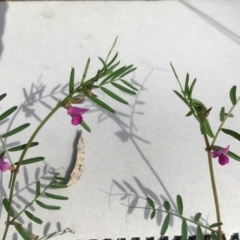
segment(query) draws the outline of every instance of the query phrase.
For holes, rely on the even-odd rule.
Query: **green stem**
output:
[[[78,91],[80,90],[81,86],[79,86],[70,94],[61,101],[56,106],[45,118],[39,125],[33,133],[26,145],[20,157],[17,165],[15,170],[13,172],[13,177],[10,190],[9,199],[9,205],[7,217],[5,230],[4,233],[2,240],[5,240],[6,238],[9,227],[10,217],[10,212],[12,201],[14,188],[18,172],[22,162],[31,144],[38,133],[45,124],[60,107],[62,107],[62,104],[68,100],[71,97]]]
[[[206,144],[208,157],[208,161],[210,174],[211,181],[214,198],[216,211],[217,221],[217,222],[221,222],[220,208],[219,205],[217,190],[215,180],[213,167],[211,153],[209,141],[207,136],[205,132],[204,135],[204,139]],[[218,226],[218,235],[222,240],[222,231],[221,226]]]
[[[23,151],[18,162],[16,169],[14,170],[12,182],[9,197],[9,205],[7,217],[6,223],[6,227],[4,232],[3,239],[1,240],[5,240],[6,238],[9,226],[10,218],[10,210],[12,202],[14,188],[18,172],[24,157],[30,145],[31,144],[38,133],[44,125],[50,118],[61,106],[61,105],[59,102],[57,105],[46,117],[39,125],[30,138]],[[68,97],[63,100],[65,100],[69,97],[68,95]]]

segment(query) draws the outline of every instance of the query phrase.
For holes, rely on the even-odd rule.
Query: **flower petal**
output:
[[[218,151],[213,151],[215,152],[211,152],[211,157],[215,158],[220,156],[222,154],[220,153],[219,155]]]
[[[223,154],[226,154],[229,150],[229,145],[228,147],[220,149],[220,150],[215,151],[211,152],[211,156],[214,158],[219,157]]]
[[[224,165],[228,163],[229,163],[229,159],[227,155],[223,154],[219,157],[219,161],[218,159],[219,163],[219,164]]]
[[[68,107],[67,113],[72,116],[72,117],[76,115],[81,114],[81,115],[88,111],[89,109],[74,107],[70,107],[69,109]]]
[[[81,123],[83,119],[81,115],[76,115],[72,117],[72,124],[75,125],[81,124]]]
[[[230,148],[229,144],[228,147],[221,149],[223,154],[227,154],[227,153],[229,150],[229,146]]]
[[[3,157],[0,161],[0,171],[4,172],[8,170],[10,165],[9,164],[9,163],[3,160]]]

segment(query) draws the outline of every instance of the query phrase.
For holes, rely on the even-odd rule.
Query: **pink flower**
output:
[[[4,157],[0,158],[0,171],[4,172],[8,170],[9,170],[10,164],[7,162],[3,160],[7,158],[6,156],[2,156]]]
[[[224,165],[228,163],[229,163],[229,159],[227,155],[226,155],[229,150],[229,145],[228,147],[220,149],[220,150],[215,151],[211,152],[211,156],[214,158],[218,157],[219,164]]]
[[[90,109],[81,108],[77,107],[72,107],[72,105],[69,109],[68,107],[67,114],[70,115],[72,118],[72,123],[73,125],[77,125],[82,123],[83,119],[82,115]]]

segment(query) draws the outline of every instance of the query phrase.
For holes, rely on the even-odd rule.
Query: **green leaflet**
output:
[[[37,181],[36,184],[36,197],[40,196],[41,193],[40,188],[40,181]]]
[[[223,129],[225,128],[221,129],[224,133],[229,135],[240,141],[240,134],[236,132],[229,129]]]
[[[40,207],[50,210],[58,210],[62,208],[58,206],[48,205],[38,200],[36,200],[36,202]]]
[[[65,185],[61,184],[62,185],[58,184],[51,184],[50,187],[53,188],[66,188],[69,186]]]
[[[41,161],[42,161],[46,158],[42,157],[34,157],[36,158],[32,158],[24,160],[21,162],[21,165],[25,165],[38,162]],[[13,163],[16,165],[19,163],[17,162]]]
[[[81,86],[84,81],[86,77],[90,63],[90,58],[88,58],[84,71],[81,81],[81,85],[80,83]]]
[[[188,112],[185,116],[187,117],[192,115],[193,113],[192,109],[191,111]]]
[[[176,202],[177,200],[177,205],[180,216],[181,215],[183,214],[183,204],[182,199],[180,195],[177,195]]]
[[[204,238],[201,227],[198,225],[197,228],[197,240],[204,240]]]
[[[217,223],[212,224],[208,227],[213,228],[224,224],[221,222],[219,222]]]
[[[30,123],[25,123],[27,124],[24,124],[12,130],[7,133],[6,132],[3,136],[2,134],[2,138],[5,138],[13,135],[23,130],[29,126],[30,126]]]
[[[117,79],[118,77],[122,77],[126,75],[130,72],[136,69],[136,68],[134,69],[135,68],[131,69],[133,67],[133,65],[128,65],[130,66],[125,66],[119,69],[114,72],[111,80]],[[131,70],[129,70],[130,68]]]
[[[148,197],[146,199],[150,207],[154,210],[155,209],[155,205],[152,199]]]
[[[73,67],[71,70],[69,84],[69,94],[71,94],[73,92],[74,88],[74,79],[75,71]]]
[[[197,213],[194,218],[194,221],[197,222],[198,222],[202,214],[201,213]]]
[[[187,236],[188,238],[188,233],[187,224],[185,219],[183,219],[182,224],[182,240],[187,240],[188,239]]]
[[[230,151],[228,151],[227,155],[233,159],[239,161],[240,161],[240,156],[239,156],[234,153]]]
[[[70,179],[63,177],[56,177],[55,179],[63,182],[66,182]]]
[[[128,102],[123,99],[111,91],[103,87],[100,87],[101,90],[109,96],[116,100],[117,101],[121,102],[121,103],[129,105],[128,104]]]
[[[7,95],[5,92],[4,94],[0,95],[0,101],[4,99]]]
[[[103,75],[102,73],[102,77],[104,77],[108,75],[109,76],[105,78],[100,84],[100,86],[106,84],[107,81],[112,78],[112,75],[110,74],[112,74],[114,69],[120,64],[120,61],[117,62],[117,63],[113,65],[108,69],[107,69],[106,73],[105,71]]]
[[[170,213],[168,213],[164,220],[163,224],[162,225],[161,232],[160,230],[160,235],[163,236],[166,232],[168,228],[170,221]]]
[[[194,87],[196,82],[196,78],[195,78],[190,87],[189,94],[189,98],[191,98]]]
[[[213,230],[211,233],[212,240],[219,240],[219,239],[215,232]]]
[[[131,94],[136,95],[136,92],[133,91],[117,83],[113,82],[111,82],[112,85],[117,88],[127,93]]]
[[[105,61],[106,63],[108,59],[108,57],[109,57],[117,42],[117,38],[119,37],[116,37],[112,46],[109,52]]]
[[[111,82],[111,80],[116,78],[125,72],[127,68],[128,67],[124,66],[120,68],[114,72],[113,72],[109,75],[101,82],[100,86],[107,83],[109,79]],[[112,68],[114,66],[113,64]]]
[[[202,121],[202,124],[204,128],[204,132],[206,132],[209,137],[213,138],[214,136],[214,135],[211,129],[208,119],[204,119],[206,120]]]
[[[150,217],[151,217],[152,220],[155,216],[156,212],[157,211],[153,210]]]
[[[35,222],[39,224],[42,224],[43,222],[41,219],[35,216],[31,213],[29,211],[25,210],[24,212],[28,218]]]
[[[45,192],[44,194],[48,197],[51,198],[59,200],[68,200],[68,197],[57,195]]]
[[[136,88],[130,83],[122,79],[119,80],[122,82],[127,86],[131,88],[136,91],[138,91],[138,89]]]
[[[15,227],[17,231],[21,236],[24,240],[32,240],[32,239],[28,232],[19,224],[17,225],[15,225]]]
[[[131,69],[120,76],[120,78],[121,78],[136,70],[138,68],[133,68]]]
[[[176,95],[186,104],[188,105],[187,101],[186,100],[180,93],[175,90],[173,90]]]
[[[223,122],[225,118],[225,109],[223,106],[220,111],[220,121]]]
[[[8,151],[12,152],[16,151],[23,150],[27,144],[22,144],[24,145],[21,145],[14,147],[8,149]],[[37,142],[32,142],[29,147],[29,148],[32,147],[39,145],[39,143]]]
[[[234,86],[233,86],[230,91],[229,96],[230,94],[230,99],[233,105],[236,105],[237,101],[236,92],[236,88],[238,87]]]
[[[2,201],[5,209],[8,213],[9,205],[8,199],[4,198]],[[10,209],[10,216],[13,217],[14,217],[14,212],[11,206]]]
[[[19,107],[15,106],[11,108],[6,111],[0,115],[0,121],[1,121],[6,118],[14,112],[14,111]]]
[[[174,73],[176,79],[179,80],[179,79],[175,70],[171,62],[170,65]]]
[[[81,125],[86,131],[91,132],[91,129],[90,128],[85,121],[82,121]]]
[[[187,96],[189,96],[189,90],[190,92],[189,85],[189,75],[187,72],[185,83],[184,91]]]
[[[89,99],[101,107],[113,113],[115,113],[115,111],[109,106],[103,102],[99,99],[95,97],[86,96],[89,98]]]
[[[116,59],[118,55],[118,52],[117,52],[111,61],[107,64],[107,68],[111,66],[114,62]]]
[[[170,205],[168,201],[164,201],[164,204],[163,205],[166,211],[168,212],[170,209]]]
[[[100,57],[98,57],[101,62],[103,65],[104,72],[107,70],[107,66],[103,59]]]

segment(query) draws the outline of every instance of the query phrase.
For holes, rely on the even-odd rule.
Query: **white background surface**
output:
[[[208,167],[203,137],[199,133],[199,128],[194,119],[184,117],[188,110],[172,91],[179,88],[169,65],[171,60],[181,80],[189,71],[191,81],[196,77],[195,97],[203,101],[207,107],[213,107],[209,120],[215,133],[219,124],[219,112],[221,107],[230,108],[229,91],[233,85],[239,86],[240,72],[240,28],[239,1],[160,1],[158,2],[20,2],[0,3],[1,32],[0,91],[8,93],[8,97],[1,103],[1,112],[15,105],[20,106],[13,119],[1,125],[1,133],[26,122],[32,123],[30,127],[20,134],[8,139],[9,146],[26,142],[31,133],[56,103],[55,99],[63,99],[62,87],[68,83],[71,66],[76,69],[76,79],[80,79],[88,56],[91,61],[88,77],[92,77],[100,66],[97,56],[105,57],[116,36],[120,37],[114,51],[118,51],[122,64],[133,64],[138,68],[133,79],[143,85],[148,91],[140,91],[136,97],[119,94],[129,101],[129,107],[116,102],[96,90],[97,95],[117,111],[116,115],[109,114],[88,101],[81,106],[91,108],[90,112],[84,115],[84,119],[92,129],[92,133],[83,132],[86,151],[84,172],[77,184],[64,190],[55,190],[55,194],[66,195],[71,199],[65,202],[58,202],[46,199],[49,204],[61,205],[62,210],[50,212],[42,209],[34,204],[31,210],[45,222],[40,226],[34,224],[29,226],[36,235],[41,235],[69,227],[75,229],[75,235],[68,234],[54,239],[128,238],[154,236],[158,237],[163,217],[160,213],[155,220],[150,220],[147,213],[140,209],[135,209],[125,218],[127,208],[120,203],[127,203],[127,194],[131,191],[144,198],[148,195],[161,204],[167,198],[175,210],[175,197],[179,193],[183,197],[185,217],[193,217],[198,211],[203,213],[202,222],[211,224],[216,221]],[[35,139],[40,142],[40,146],[29,151],[28,157],[43,155],[48,163],[56,168],[60,168],[63,175],[69,172],[69,167],[75,156],[76,133],[79,128],[71,125],[65,109],[60,109]],[[220,166],[216,159],[214,163],[224,230],[227,236],[235,232],[239,232],[239,210],[240,190],[239,163],[234,160],[224,167]],[[46,166],[42,163],[22,168],[19,174],[14,208],[19,211],[34,195],[36,177],[43,175]],[[231,150],[239,154],[239,144],[221,133],[216,144],[224,146],[231,145]],[[181,222],[174,217],[167,235],[171,237],[181,234]],[[228,122],[225,127],[239,132],[239,107],[235,113],[236,117]],[[8,172],[1,175],[1,198],[7,197]],[[0,207],[0,233],[3,232],[6,215],[5,210]],[[139,206],[145,206],[145,199],[135,198],[133,202]],[[8,239],[21,239],[10,231]],[[21,220],[27,227],[30,222],[24,216]],[[193,233],[193,226],[189,233]],[[12,157],[17,159],[17,154]]]

